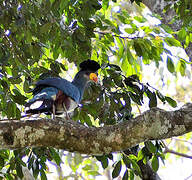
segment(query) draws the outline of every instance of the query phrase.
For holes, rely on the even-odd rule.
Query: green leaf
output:
[[[23,176],[22,167],[20,163],[18,161],[16,164],[16,168],[17,176],[21,178],[22,180]]]
[[[13,84],[19,84],[23,81],[22,80],[21,78],[17,78],[12,77],[8,78],[8,81],[12,83]]]
[[[158,98],[163,102],[165,102],[165,96],[163,96],[157,89],[156,93]]]
[[[60,164],[62,161],[59,155],[59,152],[56,152],[54,148],[49,148],[51,156],[55,161],[58,166],[60,166]]]
[[[144,154],[142,150],[143,149],[140,149],[137,155],[137,161],[142,160],[144,158]]]
[[[143,56],[143,49],[142,51],[143,47],[143,46],[141,42],[139,41],[141,40],[135,40],[133,46],[136,52],[139,57]]]
[[[103,0],[102,2],[102,6],[104,10],[108,10],[107,9],[109,6],[109,0]]]
[[[123,41],[119,38],[116,37],[115,39],[117,43],[119,49],[118,52],[118,56],[117,60],[120,61],[123,56],[125,50]]]
[[[134,59],[130,50],[128,46],[127,49],[126,53],[128,61],[131,65],[134,63]]]
[[[32,154],[30,157],[29,155],[28,162],[28,169],[31,169],[33,165],[35,158]]]
[[[172,60],[168,55],[167,57],[167,67],[170,73],[171,71],[171,73],[175,72],[174,62],[173,64]]]
[[[21,104],[19,105],[23,105],[27,102],[25,101],[27,98],[21,94],[16,94],[18,95],[11,95],[12,100],[16,103]]]
[[[43,33],[48,33],[46,32],[50,31],[51,23],[47,23],[45,24],[40,28],[40,32]]]
[[[112,177],[115,178],[119,176],[122,166],[121,161],[120,160],[115,166],[112,172]]]
[[[128,174],[128,170],[127,168],[123,176],[122,180],[128,180],[128,176],[129,178]]]
[[[24,93],[25,92],[29,92],[31,89],[30,90],[28,82],[29,81],[25,80],[23,86]]]
[[[56,0],[50,0],[50,1],[52,5],[55,1]]]
[[[147,144],[147,148],[148,148],[150,152],[155,153],[157,152],[157,148],[151,141],[147,141],[146,144]]]
[[[103,169],[106,169],[108,166],[108,160],[106,156],[104,155],[102,156],[95,156],[97,160],[101,162]]]
[[[85,115],[87,116],[84,116],[84,120],[85,122],[88,126],[92,126],[92,123],[91,119],[89,115]]]
[[[134,180],[134,173],[131,169],[129,172],[130,172],[130,180]]]
[[[138,56],[141,57],[143,54],[142,48],[138,40],[135,40],[134,43],[134,48]]]
[[[9,180],[14,180],[16,178],[12,178],[14,177],[10,175],[12,174],[6,173],[8,174],[5,174],[6,179]]]
[[[39,164],[38,159],[36,159],[32,167],[33,173],[33,175],[36,179],[38,176],[40,171],[39,168]]]
[[[121,67],[124,73],[125,72],[127,75],[128,67],[129,67],[128,58],[125,56],[123,56],[123,61],[122,59]]]
[[[170,37],[166,37],[165,40],[166,43],[170,46],[172,46],[181,47],[181,43],[177,40],[174,38]]]
[[[40,174],[41,180],[47,180],[47,177],[45,172],[42,168],[40,171]]]
[[[128,169],[129,167],[130,169],[130,164],[131,162],[129,158],[125,155],[123,153],[123,161]]]
[[[131,160],[131,163],[134,170],[141,176],[141,171],[139,166],[135,160]]]
[[[135,16],[134,19],[141,23],[143,23],[147,21],[147,19],[142,16]]]
[[[187,33],[185,29],[186,28],[182,28],[178,33],[178,39],[181,41],[185,40],[187,35]]]
[[[170,105],[175,108],[176,106],[177,108],[177,104],[176,101],[171,98],[167,96],[165,96],[165,99],[169,104]]]
[[[122,15],[118,14],[117,16],[118,18],[121,22],[121,23],[126,24],[126,18]]]
[[[168,33],[171,34],[173,31],[170,27],[164,24],[159,25]]]
[[[90,165],[85,165],[82,169],[86,171],[91,170],[92,166]]]
[[[148,88],[144,91],[146,92],[147,96],[149,99],[149,106],[150,108],[155,107],[157,107],[157,100],[155,92],[151,92]]]
[[[159,168],[159,161],[157,157],[158,156],[153,156],[152,161],[152,168],[156,173]]]
[[[190,40],[190,35],[186,35],[185,44],[185,46],[189,46]]]
[[[89,171],[88,169],[87,174],[94,176],[98,176],[101,175],[98,171],[90,170]]]
[[[141,105],[142,105],[141,100],[141,99],[140,95],[138,95],[135,93],[129,92],[129,94],[131,98],[136,104]]]
[[[3,168],[5,164],[5,160],[0,156],[0,169],[2,169]]]
[[[17,156],[16,160],[19,164],[25,167],[26,167],[26,165],[23,161],[23,160],[18,157]]]
[[[31,43],[32,41],[32,35],[30,30],[28,30],[25,32],[27,43]]]
[[[16,106],[15,103],[14,103],[10,101],[8,102],[7,103],[7,116],[8,118],[15,117]]]
[[[180,60],[178,64],[180,73],[183,77],[185,75],[186,65],[184,61],[182,60]]]
[[[151,93],[150,97],[148,98],[150,98],[149,102],[149,106],[150,108],[155,107],[157,107],[157,100],[155,92]]]
[[[131,28],[125,28],[125,30],[124,28],[125,32],[129,33],[127,34],[131,34],[135,33],[135,29]]]

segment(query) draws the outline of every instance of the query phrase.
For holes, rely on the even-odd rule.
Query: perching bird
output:
[[[96,61],[90,60],[88,58],[88,60],[81,63],[80,66],[80,70],[75,76],[72,82],[70,82],[65,79],[53,77],[54,78],[48,78],[37,82],[36,86],[33,91],[33,93],[34,97],[25,105],[25,113],[28,114],[37,114],[42,113],[49,114],[53,114],[53,116],[65,113],[68,115],[67,113],[73,110],[77,107],[81,100],[83,96],[84,90],[87,84],[90,80],[97,82],[97,76],[95,73],[100,67],[100,66]]]

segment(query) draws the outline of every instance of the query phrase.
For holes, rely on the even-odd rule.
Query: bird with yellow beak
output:
[[[75,76],[72,82],[70,82],[66,79],[53,77],[38,81],[33,91],[33,97],[25,106],[25,113],[28,114],[36,114],[43,113],[48,114],[59,115],[65,112],[67,113],[73,111],[78,105],[81,102],[84,92],[86,86],[89,81],[97,82],[98,78],[96,73],[100,66],[96,61],[87,59],[89,60],[83,61],[80,65],[80,70]]]

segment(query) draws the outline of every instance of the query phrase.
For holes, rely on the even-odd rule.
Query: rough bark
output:
[[[153,108],[131,120],[111,126],[97,127],[87,127],[71,120],[64,121],[58,118],[55,120],[40,119],[36,120],[29,120],[23,121],[19,120],[5,121],[0,122],[0,148],[7,148],[11,149],[28,147],[49,146],[66,150],[73,152],[77,152],[87,154],[101,154],[115,152],[125,150],[147,140],[155,140],[168,138],[181,135],[186,133],[192,131],[192,104],[189,103],[178,110],[172,111],[167,111],[157,108]]]
[[[142,2],[154,13],[155,13],[161,16],[162,17],[161,21],[162,23],[167,25],[173,29],[175,31],[177,31],[181,29],[182,27],[182,22],[183,21],[179,20],[174,21],[176,22],[170,23],[176,14],[174,10],[175,9],[167,9],[166,13],[164,13],[164,9],[167,5],[172,3],[171,1],[161,0],[143,0]],[[189,43],[188,47],[185,48],[185,51],[188,56],[189,56],[191,62],[192,56],[192,43]]]

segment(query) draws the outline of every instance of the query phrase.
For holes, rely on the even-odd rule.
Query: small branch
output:
[[[111,34],[111,32],[105,32],[97,31],[93,31],[93,32],[103,35],[110,34],[114,37],[117,37],[123,39],[134,39],[143,38],[141,37],[134,37],[122,36],[114,34]]]
[[[191,175],[184,179],[185,180],[190,180],[192,176],[192,173]]]
[[[168,153],[174,154],[180,156],[187,158],[192,159],[192,156],[185,154],[177,152],[167,148],[166,147],[164,152],[165,154]]]
[[[169,153],[173,154],[187,158],[192,159],[192,156],[185,154],[177,152],[168,148],[169,147],[165,144],[166,143],[162,141],[163,144],[165,149],[164,152],[164,154]],[[177,140],[179,139],[174,139]]]

